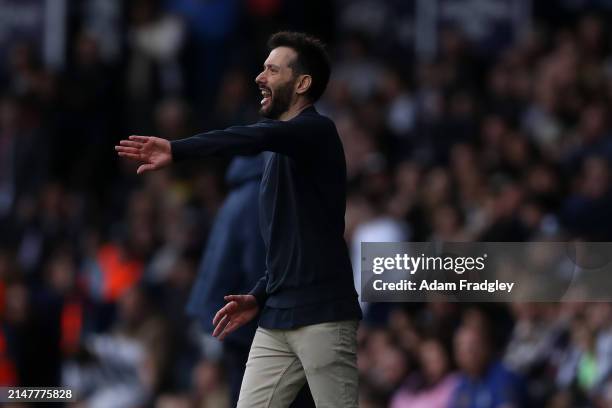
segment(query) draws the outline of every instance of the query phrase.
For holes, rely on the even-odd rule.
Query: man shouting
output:
[[[265,151],[273,152],[266,164],[260,188],[260,225],[266,249],[266,272],[249,294],[225,296],[227,303],[214,317],[214,335],[221,339],[260,314],[259,325],[251,347],[237,407],[287,407],[307,380],[317,407],[357,407],[358,378],[356,360],[356,332],[361,313],[357,300],[347,248],[343,237],[346,200],[346,166],[342,145],[333,122],[318,113],[313,105],[325,90],[330,74],[329,60],[321,41],[303,33],[279,32],[269,39],[270,52],[261,72],[255,80],[262,94],[260,113],[265,119],[255,124],[212,131],[172,142],[157,137],[131,136],[115,147],[120,156],[139,161],[138,174],[167,166],[174,162],[216,155],[253,155]]]

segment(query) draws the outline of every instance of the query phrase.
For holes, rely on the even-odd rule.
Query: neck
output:
[[[292,104],[289,109],[279,116],[279,120],[283,121],[287,121],[292,119],[305,109],[312,105],[312,102],[305,100],[297,101],[293,104]]]

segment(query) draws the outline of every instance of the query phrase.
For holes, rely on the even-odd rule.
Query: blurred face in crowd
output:
[[[5,310],[4,310],[6,321],[13,324],[22,324],[27,320],[28,316],[29,293],[27,288],[23,284],[17,283],[18,284],[13,284],[7,287],[5,291]]]
[[[605,195],[609,189],[609,184],[610,180],[608,164],[605,159],[598,157],[591,157],[586,159],[583,165],[582,176],[582,193],[586,196],[592,199],[597,199]]]
[[[398,385],[406,375],[407,365],[406,360],[404,355],[397,347],[388,345],[381,349],[376,356],[375,365],[372,375],[374,381],[378,382],[380,387],[385,388],[392,389]]]
[[[18,108],[15,102],[8,98],[0,99],[0,128],[5,129],[11,129],[15,127],[18,121]]]
[[[284,113],[288,111],[294,100],[295,86],[297,78],[291,66],[297,57],[297,53],[292,49],[288,47],[277,47],[271,51],[264,64],[263,71],[257,76],[255,80],[262,94],[262,98],[259,113],[266,118],[277,119]]]
[[[121,296],[118,303],[119,311],[119,319],[128,327],[132,327],[137,325],[145,319],[147,312],[147,308],[145,296],[138,288],[133,288],[125,293]]]
[[[585,108],[582,112],[580,120],[580,129],[583,140],[587,143],[593,142],[597,140],[605,133],[607,125],[606,120],[606,111],[603,106],[595,104],[596,105],[591,105]]]
[[[440,342],[435,340],[430,340],[423,343],[420,348],[420,353],[419,355],[422,367],[428,383],[434,384],[443,378],[449,369],[449,362],[444,348]]]
[[[578,320],[572,327],[572,339],[575,345],[581,350],[585,352],[593,351],[594,347],[595,340],[594,331],[587,326],[582,320]]]
[[[49,262],[47,273],[47,278],[51,287],[58,293],[62,294],[66,293],[74,286],[75,282],[74,278],[75,274],[74,265],[69,255],[60,253],[60,254],[54,256]]]
[[[461,222],[458,210],[451,205],[441,205],[434,210],[433,219],[433,225],[435,234],[439,235],[442,239],[451,239],[454,234],[458,233],[461,227]]]
[[[461,370],[471,377],[480,377],[485,371],[490,361],[490,348],[485,334],[475,326],[466,326],[458,330],[455,336],[454,346],[457,364]]]

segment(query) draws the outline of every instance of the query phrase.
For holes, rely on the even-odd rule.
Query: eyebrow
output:
[[[264,64],[264,68],[267,68],[265,67],[271,68],[280,69],[280,66],[278,65],[267,63],[269,64]]]

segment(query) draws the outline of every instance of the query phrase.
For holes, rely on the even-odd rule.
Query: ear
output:
[[[305,75],[300,75],[297,81],[296,82],[296,87],[295,92],[299,95],[304,95],[309,89],[312,83],[312,76],[308,75],[303,74]]]

